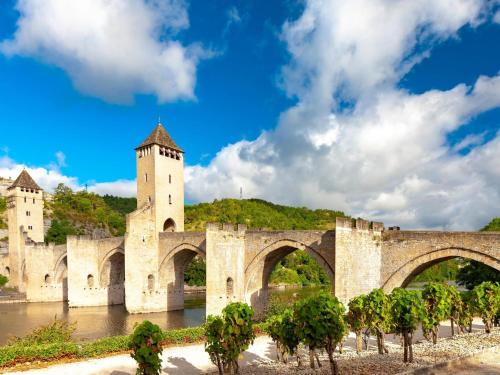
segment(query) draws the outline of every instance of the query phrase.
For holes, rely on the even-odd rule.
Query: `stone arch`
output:
[[[313,257],[320,266],[324,269],[328,276],[332,285],[334,285],[335,277],[334,269],[322,255],[319,251],[299,241],[290,239],[281,239],[263,248],[250,262],[245,270],[245,293],[247,301],[258,311],[262,310],[267,302],[268,286],[268,282],[271,274],[277,263],[286,256],[297,250],[303,250]]]
[[[414,258],[405,263],[397,270],[391,274],[383,284],[382,287],[387,293],[398,287],[406,287],[414,277],[429,267],[440,262],[455,258],[464,258],[480,262],[500,271],[500,259],[491,256],[478,251],[465,248],[451,247],[430,251]]]
[[[159,268],[159,285],[160,289],[167,292],[167,311],[180,310],[184,308],[184,273],[185,269],[195,256],[199,256],[205,259],[205,252],[198,247],[188,243],[184,243],[177,246],[168,252],[161,262]]]
[[[124,250],[121,248],[115,248],[108,252],[104,257],[99,268],[99,286],[102,288],[107,288],[108,294],[108,305],[122,304],[124,303],[125,289],[124,291],[125,273],[125,261]]]
[[[62,297],[63,301],[68,301],[68,274],[67,257],[66,253],[63,253],[56,262],[54,267],[55,283],[62,286]]]
[[[164,223],[163,227],[163,231],[166,232],[175,232],[176,230],[176,225],[175,221],[171,218],[168,218]]]

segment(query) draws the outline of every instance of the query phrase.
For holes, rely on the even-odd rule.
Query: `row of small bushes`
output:
[[[333,354],[338,347],[341,352],[344,339],[350,330],[356,334],[357,352],[362,350],[362,334],[363,330],[376,336],[379,354],[389,353],[384,341],[386,333],[395,333],[403,337],[403,362],[413,362],[413,336],[418,327],[422,327],[425,337],[436,344],[441,321],[449,319],[459,332],[471,332],[473,316],[480,316],[485,324],[485,330],[488,334],[493,326],[499,324],[500,308],[500,286],[490,282],[484,282],[469,292],[459,293],[455,287],[440,283],[428,283],[422,291],[397,288],[387,295],[382,289],[375,289],[367,295],[361,295],[354,298],[349,302],[347,314],[343,304],[329,292],[324,291],[294,303],[292,307],[285,308],[281,311],[269,316],[264,324],[264,329],[277,345],[278,360],[286,362],[289,355],[296,356],[300,366],[299,346],[303,345],[309,348],[309,361],[311,368],[315,369],[315,361],[321,366],[316,350],[324,350],[328,355],[332,374],[338,374],[338,367]],[[242,352],[246,350],[253,341],[255,336],[252,327],[253,309],[244,303],[234,303],[225,307],[221,316],[209,316],[205,325],[206,344],[205,349],[221,375],[226,372],[233,374],[238,373],[238,359]]]
[[[54,322],[36,329],[31,333],[22,338],[13,338],[4,346],[0,348],[0,368],[11,367],[16,364],[39,361],[52,361],[64,358],[89,358],[103,356],[109,354],[130,351],[132,336],[128,335],[106,337],[92,341],[84,342],[75,342],[71,337],[77,325],[61,320],[55,320]],[[205,341],[205,334],[203,326],[194,327],[171,330],[160,330],[160,340],[162,346],[171,346]],[[257,334],[262,333],[262,325],[255,324],[253,328]]]
[[[22,363],[38,361],[49,361],[64,358],[86,358],[97,357],[112,353],[122,352],[130,350],[131,336],[129,335],[107,337],[92,341],[79,343],[74,341],[71,336],[76,326],[61,320],[57,320],[52,323],[37,329],[25,337],[11,339],[6,346],[0,347],[0,367],[10,367],[18,363]],[[194,327],[172,330],[161,330],[161,345],[176,345],[188,343],[200,342],[204,341],[204,334],[203,327]]]

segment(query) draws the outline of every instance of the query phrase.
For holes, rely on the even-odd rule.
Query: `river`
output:
[[[48,303],[22,303],[0,304],[0,345],[4,345],[11,336],[21,337],[42,325],[50,323],[54,318],[66,320],[77,324],[74,336],[76,340],[89,340],[107,336],[130,334],[135,324],[147,319],[165,329],[181,328],[201,325],[205,320],[205,294],[185,294],[185,309],[177,311],[142,314],[128,314],[123,305],[92,307],[69,308],[67,303],[58,302]],[[297,299],[315,292],[318,288],[304,288],[294,289],[271,289],[269,298],[282,301],[289,301]]]

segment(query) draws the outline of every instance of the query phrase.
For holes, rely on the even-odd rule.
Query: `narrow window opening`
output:
[[[51,284],[51,276],[48,274],[46,274],[44,278],[45,284]]]
[[[89,274],[87,277],[87,281],[88,287],[92,288],[94,285],[94,278],[92,274]]]
[[[153,291],[154,289],[154,277],[151,273],[149,276],[148,274],[148,289],[149,291]]]
[[[148,183],[148,175],[146,172],[144,178],[146,183],[147,181]]]
[[[27,201],[27,198],[25,196],[24,198],[24,203],[28,202]]]
[[[169,183],[171,183],[171,179],[172,181],[171,176],[171,175],[169,173]]]
[[[233,296],[234,289],[233,280],[231,277],[228,277],[226,283],[226,294],[228,298],[232,298],[230,297]]]
[[[172,199],[170,194],[169,197],[169,204],[172,204]]]

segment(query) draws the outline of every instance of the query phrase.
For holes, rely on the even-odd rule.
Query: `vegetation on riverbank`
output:
[[[4,221],[3,216],[6,210],[6,198],[4,197],[0,197],[0,229],[7,229],[7,223]]]

